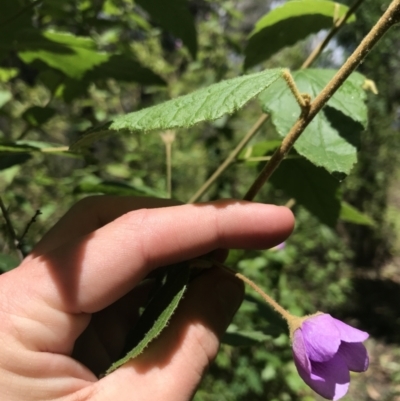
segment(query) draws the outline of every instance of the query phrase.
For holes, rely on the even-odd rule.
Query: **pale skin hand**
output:
[[[221,249],[237,248],[264,249],[282,242],[293,230],[293,216],[289,210],[281,207],[236,201],[222,201],[205,204],[174,206],[174,201],[125,197],[94,197],[78,202],[42,240],[18,268],[0,277],[0,399],[10,401],[44,401],[48,400],[79,401],[132,401],[186,401],[191,399],[204,371],[217,352],[220,338],[240,304],[243,296],[243,286],[230,274],[213,268],[190,283],[189,290],[166,330],[149,347],[144,354],[102,379],[97,378],[121,352],[126,333],[135,321],[138,307],[144,302],[149,290],[149,285],[138,285],[142,279],[158,267],[198,257],[214,251],[215,257],[221,257]]]

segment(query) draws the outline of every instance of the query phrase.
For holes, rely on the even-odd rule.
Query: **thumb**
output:
[[[242,301],[244,290],[242,282],[237,279],[233,275],[219,269],[211,269],[190,284],[186,295],[171,320],[170,324],[142,355],[126,364],[108,376],[96,383],[98,400],[118,399],[120,401],[134,400],[139,401],[161,400],[166,401],[187,401],[191,399],[209,364],[216,356],[221,338]]]

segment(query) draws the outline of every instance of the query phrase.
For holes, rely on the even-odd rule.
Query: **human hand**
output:
[[[176,206],[173,201],[148,198],[114,197],[90,197],[78,203],[50,230],[18,268],[0,276],[0,399],[5,401],[48,400],[76,401],[135,400],[187,401],[191,398],[208,364],[216,355],[221,337],[241,302],[243,294],[242,284],[232,275],[219,269],[211,269],[190,283],[188,291],[169,325],[155,341],[141,355],[100,380],[95,376],[107,369],[122,351],[127,332],[132,326],[149,291],[149,285],[138,285],[153,269],[215,252],[221,256],[221,249],[239,248],[265,249],[282,242],[293,229],[293,217],[289,209],[268,205],[228,200],[204,204]]]

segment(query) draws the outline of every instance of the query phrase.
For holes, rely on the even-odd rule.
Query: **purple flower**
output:
[[[301,378],[317,393],[326,399],[337,400],[346,395],[350,381],[350,371],[357,372],[363,372],[367,370],[369,364],[369,360],[366,349],[362,343],[369,337],[368,333],[356,329],[334,318],[328,314],[321,313],[307,317],[293,333],[293,354],[296,367]]]

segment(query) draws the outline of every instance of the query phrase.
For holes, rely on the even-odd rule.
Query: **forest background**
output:
[[[187,202],[224,160],[260,116],[260,106],[255,99],[237,113],[192,127],[168,132],[133,133],[100,139],[86,148],[71,152],[67,149],[87,130],[114,118],[243,74],[243,63],[249,60],[249,37],[258,19],[288,2],[263,0],[140,0],[80,0],[75,2],[2,0],[0,16],[0,194],[15,231],[14,238],[3,219],[0,228],[0,270],[6,271],[18,265],[21,254],[26,254],[44,233],[78,200],[91,194],[106,194],[172,197]],[[372,357],[368,373],[355,377],[348,396],[349,400],[400,400],[400,188],[400,141],[400,28],[394,27],[357,70],[377,85],[367,92],[368,126],[362,129],[347,121],[350,127],[360,130],[358,161],[348,177],[334,177],[340,185],[340,209],[332,212],[324,197],[325,187],[320,182],[310,183],[307,192],[282,184],[286,179],[274,180],[265,186],[257,197],[258,201],[280,204],[291,203],[297,222],[295,231],[282,249],[256,252],[232,251],[227,262],[255,281],[293,313],[303,314],[322,309],[372,334],[367,346]],[[285,325],[249,290],[248,295],[229,330],[217,359],[195,397],[195,401],[248,400],[313,400],[316,396],[303,384],[294,367]],[[260,169],[260,160],[269,158],[280,138],[274,122],[267,121],[247,146],[200,199],[242,198]],[[297,70],[326,34],[333,19],[322,20],[318,13],[311,13],[293,27],[298,36],[292,42],[281,40],[274,51],[251,65],[249,71],[281,67]],[[390,2],[379,0],[364,0],[356,11],[356,19],[346,23],[311,67],[322,69],[337,69],[379,18]],[[166,158],[171,149],[172,178],[168,178]],[[290,168],[283,164],[280,175],[290,181]]]

